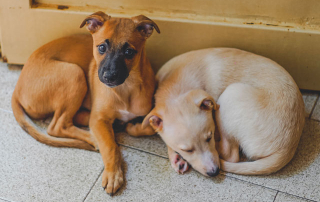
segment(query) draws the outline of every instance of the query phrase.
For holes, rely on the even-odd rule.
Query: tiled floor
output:
[[[87,202],[106,201],[221,201],[270,201],[283,202],[320,201],[320,108],[319,93],[304,92],[303,96],[306,107],[306,123],[297,153],[293,160],[283,169],[279,172],[270,176],[250,177],[223,173],[214,178],[207,178],[194,171],[189,172],[184,175],[179,175],[174,172],[167,158],[166,147],[158,136],[139,138],[134,138],[122,133],[117,134],[117,140],[120,145],[124,159],[125,176],[126,180],[125,185],[115,196],[111,197],[105,193],[101,186],[101,174],[103,166],[99,153],[91,152],[75,149],[49,147],[38,142],[25,133],[18,125],[13,116],[10,104],[11,95],[21,70],[18,66],[8,68],[7,64],[0,63],[0,159],[0,202],[16,201],[55,201],[59,202],[66,201],[83,201]]]

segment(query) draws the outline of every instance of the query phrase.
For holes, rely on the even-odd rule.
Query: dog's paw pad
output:
[[[179,154],[175,154],[174,158],[171,159],[171,164],[175,171],[179,173],[179,174],[183,174],[184,173],[189,169],[189,165]]]

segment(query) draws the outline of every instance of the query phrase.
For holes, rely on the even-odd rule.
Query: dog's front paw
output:
[[[184,173],[188,170],[190,166],[189,166],[188,162],[186,162],[179,154],[175,153],[174,153],[169,156],[171,164],[171,165],[175,171],[179,173],[179,174],[183,174]]]
[[[116,168],[112,169],[114,171],[109,171],[110,169],[106,170],[108,169],[105,168],[102,175],[102,186],[109,195],[111,196],[117,192],[117,191],[122,185],[124,181],[123,178],[123,173],[121,167]]]

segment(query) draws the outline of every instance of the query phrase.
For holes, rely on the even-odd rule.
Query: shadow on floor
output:
[[[289,177],[300,173],[305,171],[314,161],[319,160],[320,150],[320,123],[315,121],[309,120],[306,119],[306,121],[300,141],[295,155],[290,163],[281,170],[275,174],[274,173],[274,177],[283,178]]]

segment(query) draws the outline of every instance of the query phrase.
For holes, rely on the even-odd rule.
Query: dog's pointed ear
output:
[[[206,92],[202,90],[193,90],[189,92],[189,97],[190,95],[197,107],[198,106],[200,109],[208,111],[214,110],[218,110],[220,106],[215,102],[212,96],[211,96]]]
[[[87,28],[90,33],[94,33],[101,28],[104,23],[105,22],[111,18],[111,17],[104,13],[105,12],[99,11],[98,11],[85,18],[80,26],[80,28],[81,28],[86,25]]]
[[[157,132],[161,131],[163,126],[163,122],[162,117],[156,110],[157,109],[153,109],[144,119],[142,123],[142,127],[143,129],[147,127],[148,125],[152,125],[150,126]]]
[[[152,34],[154,28],[159,34],[160,32],[160,30],[156,23],[150,19],[143,15],[139,15],[131,18],[135,24],[137,29],[145,39],[149,38]]]

